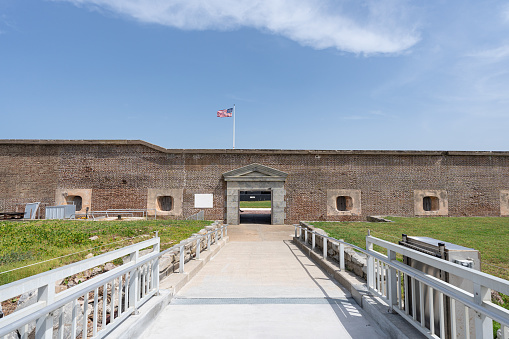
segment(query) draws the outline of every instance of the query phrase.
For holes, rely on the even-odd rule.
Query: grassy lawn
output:
[[[457,244],[463,246],[480,250],[482,265],[482,271],[505,279],[509,280],[509,218],[495,217],[455,217],[415,218],[387,217],[395,223],[340,222],[313,222],[315,226],[323,229],[332,237],[344,240],[365,249],[365,237],[369,228],[371,235],[395,243],[401,239],[401,234],[405,233],[410,236],[425,236]]]
[[[239,202],[240,208],[270,208],[271,206],[271,201],[241,201]]]
[[[0,222],[0,285],[84,259],[89,252],[96,255],[145,240],[153,235],[157,230],[161,239],[161,249],[166,249],[183,240],[212,222],[208,221],[154,220],[130,221],[74,221],[52,220],[38,220],[21,222],[5,221]],[[15,271],[1,274],[5,271],[69,254],[64,258],[51,261]],[[89,240],[93,236],[98,236],[97,240]]]

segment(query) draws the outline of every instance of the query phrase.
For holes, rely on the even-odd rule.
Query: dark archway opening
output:
[[[75,195],[73,196],[67,196],[66,201],[68,206],[69,205],[75,205],[76,207],[76,212],[77,212],[81,211],[83,204],[83,200],[81,196]]]
[[[424,211],[438,211],[439,209],[439,198],[437,197],[431,196],[427,196],[423,198],[423,207]]]
[[[272,196],[271,191],[239,191],[239,209],[240,223],[259,224],[272,224]]]

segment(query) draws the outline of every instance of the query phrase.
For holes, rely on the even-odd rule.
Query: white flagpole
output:
[[[233,149],[235,149],[235,105],[234,103],[233,112]]]

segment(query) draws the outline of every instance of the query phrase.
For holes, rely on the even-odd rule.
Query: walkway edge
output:
[[[206,263],[210,261],[229,240],[227,235],[216,244],[211,245],[211,250],[200,252],[200,260],[191,260],[185,264],[186,273],[182,274],[177,273],[169,275],[168,277],[160,281],[160,294],[153,297],[140,308],[138,314],[130,316],[121,324],[109,334],[107,335],[108,339],[132,339],[139,338],[142,334],[171,301],[178,291],[183,287],[203,268]]]
[[[321,255],[311,250],[311,248],[302,243],[298,238],[294,237],[293,242],[302,252],[323,269],[339,283],[349,291],[354,299],[361,308],[371,317],[373,321],[379,325],[383,332],[391,338],[399,339],[410,338],[425,338],[425,336],[410,324],[397,314],[390,313],[388,304],[381,299],[370,294],[364,281],[352,273],[347,271],[342,271],[333,263],[328,261],[324,261]]]

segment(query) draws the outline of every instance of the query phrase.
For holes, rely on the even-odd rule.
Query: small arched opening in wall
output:
[[[154,215],[163,217],[172,216],[176,217],[182,215],[183,189],[152,188],[147,188],[147,205],[146,205],[148,215]]]
[[[423,210],[426,211],[438,211],[440,208],[439,198],[435,196],[427,196],[423,197]]]
[[[351,196],[338,196],[336,200],[336,209],[339,211],[351,211],[353,208],[353,200]]]
[[[69,205],[75,205],[76,207],[76,212],[78,212],[82,210],[83,206],[83,200],[82,196],[76,195],[68,195],[66,198],[66,203]]]
[[[327,216],[356,216],[361,214],[361,191],[356,189],[327,189]]]
[[[171,196],[158,196],[157,199],[157,203],[156,205],[158,210],[161,211],[171,211],[173,208],[174,203],[173,202],[173,197]]]
[[[448,200],[447,191],[443,190],[414,190],[414,211],[415,215],[420,216],[448,216]]]

